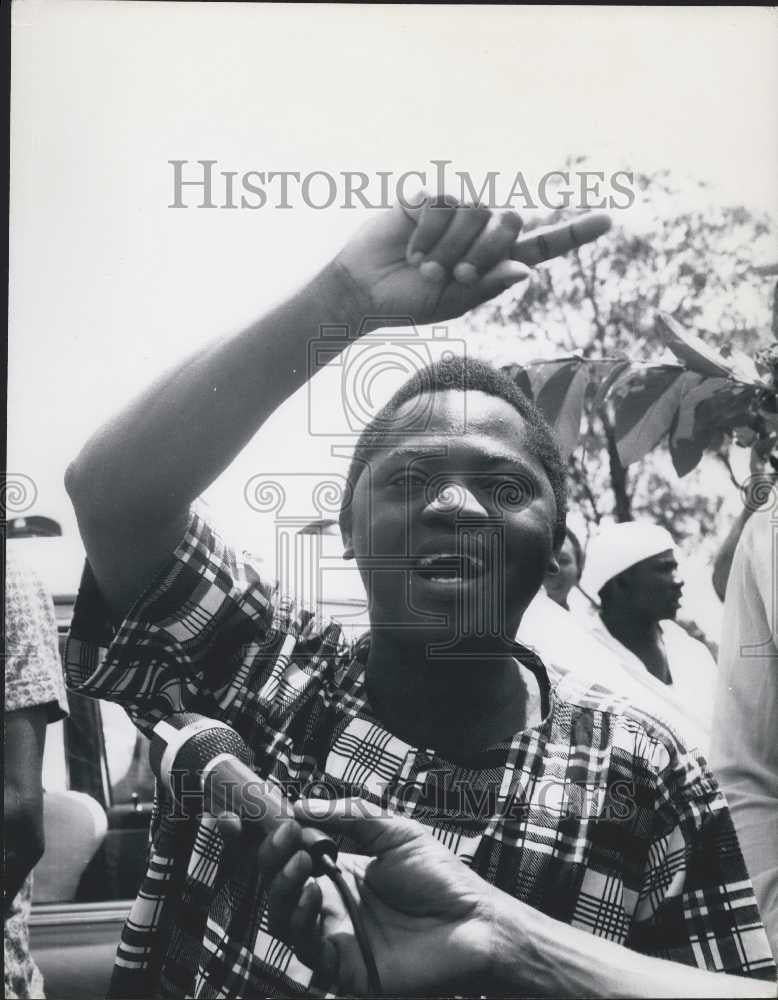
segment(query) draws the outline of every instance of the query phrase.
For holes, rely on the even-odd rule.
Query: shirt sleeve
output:
[[[16,553],[13,542],[7,546],[5,594],[6,646],[5,669],[5,711],[10,712],[29,708],[46,707],[48,723],[56,722],[68,715],[68,708],[61,660],[59,653],[58,633],[52,597],[33,568],[23,563]]]
[[[727,589],[723,623],[713,741],[711,750],[712,764],[728,802],[775,957],[778,962],[778,740],[775,733],[778,716],[778,602],[778,519],[769,507],[754,513],[745,527],[734,556]]]
[[[628,945],[643,953],[712,971],[775,981],[776,968],[726,801],[704,759],[669,743],[669,763],[659,777],[654,828]]]
[[[179,711],[192,711],[227,722],[244,735],[262,713],[271,713],[285,687],[280,678],[307,621],[290,603],[276,601],[276,589],[262,581],[255,558],[232,549],[196,510],[192,511],[184,538],[117,628],[111,622],[110,613],[87,562],[85,566],[66,649],[65,664],[69,688],[81,694],[117,702],[125,709],[141,731],[148,735],[159,720]]]

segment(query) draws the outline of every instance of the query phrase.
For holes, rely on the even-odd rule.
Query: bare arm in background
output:
[[[753,512],[752,507],[746,506],[737,516],[730,529],[715,558],[712,579],[713,587],[720,601],[725,602],[726,588],[736,547],[748,520]]]
[[[767,470],[766,460],[754,445],[750,458],[750,470],[743,510],[736,517],[714,560],[712,579],[713,588],[721,601],[725,600],[726,588],[737,544],[750,517],[759,506],[759,496],[769,494],[770,486],[775,484],[775,475],[771,476]]]
[[[42,766],[48,712],[44,705],[4,713],[4,835],[5,845],[4,868],[4,916],[8,916],[10,906],[28,876],[44,853]]]

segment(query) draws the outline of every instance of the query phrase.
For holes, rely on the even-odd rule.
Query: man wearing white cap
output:
[[[600,611],[594,622],[594,630],[598,637],[616,653],[631,680],[631,694],[638,699],[642,688],[646,697],[645,707],[654,707],[682,729],[684,735],[707,753],[710,740],[715,680],[715,663],[706,646],[692,637],[674,621],[679,607],[683,583],[678,579],[674,540],[667,530],[650,522],[636,521],[605,526],[591,541],[582,586],[586,593],[601,600]]]

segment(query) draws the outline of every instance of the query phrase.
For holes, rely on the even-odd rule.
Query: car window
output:
[[[139,734],[123,710],[111,703],[90,699],[68,692],[69,718],[47,727],[43,769],[45,852],[32,877],[34,903],[71,903],[127,900],[135,897],[145,871],[149,826],[154,793],[154,780],[148,764],[148,741]],[[68,623],[64,615],[58,615],[61,653]]]
[[[105,750],[109,794],[114,805],[152,801],[154,792],[154,779],[149,765],[148,754],[149,740],[139,732],[121,707],[113,703],[99,702]]]

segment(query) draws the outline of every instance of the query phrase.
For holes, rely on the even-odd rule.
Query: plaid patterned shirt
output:
[[[583,686],[568,674],[552,688],[541,723],[480,752],[467,766],[444,759],[432,748],[413,748],[380,726],[366,699],[361,647],[345,643],[337,623],[322,623],[265,586],[249,556],[232,550],[197,513],[170,561],[115,631],[87,565],[65,654],[69,685],[78,692],[119,702],[146,735],[161,718],[185,709],[221,720],[237,730],[253,752],[256,771],[280,781],[289,794],[359,795],[417,819],[487,881],[556,919],[644,953],[712,970],[774,980],[776,970],[726,804],[703,759],[687,752],[669,728],[600,688]],[[261,882],[252,857],[229,858],[211,817],[171,820],[172,805],[163,788],[157,791],[146,874],[122,934],[111,989],[112,996],[211,997],[285,996],[320,992],[310,970],[268,932]],[[519,654],[525,666],[545,679],[544,666],[528,649]]]

